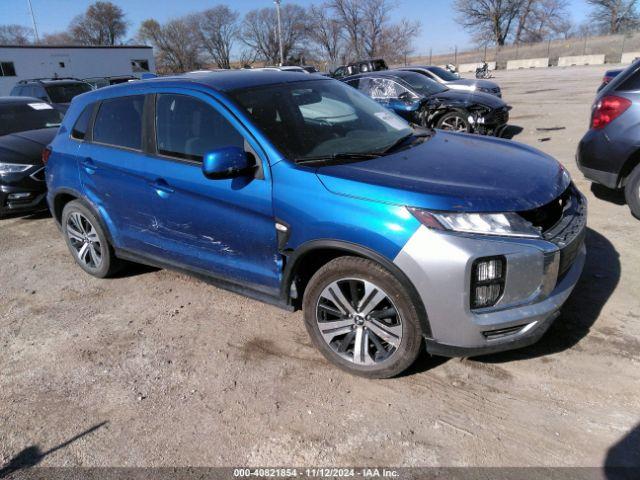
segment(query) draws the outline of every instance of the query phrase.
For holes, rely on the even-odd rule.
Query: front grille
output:
[[[536,209],[520,213],[520,215],[537,227],[541,229],[544,238],[558,246],[560,253],[559,278],[568,271],[578,255],[585,240],[586,232],[586,221],[587,207],[585,198],[579,193],[572,183],[560,196],[553,201]]]

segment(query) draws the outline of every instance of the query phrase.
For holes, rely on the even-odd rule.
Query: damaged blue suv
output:
[[[586,201],[558,162],[534,149],[505,140],[416,128],[349,86],[331,79],[284,72],[226,71],[155,79],[100,89],[75,98],[47,155],[46,176],[50,209],[78,266],[96,277],[109,277],[128,260],[188,272],[228,289],[292,310],[303,308],[305,325],[315,345],[331,362],[354,374],[377,378],[398,375],[412,364],[424,346],[432,355],[471,356],[526,346],[538,340],[556,317],[579,278],[585,258]]]

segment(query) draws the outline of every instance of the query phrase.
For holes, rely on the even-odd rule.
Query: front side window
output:
[[[138,95],[104,100],[101,104],[97,114],[93,130],[93,141],[104,144],[138,150],[141,150],[142,144],[142,118],[144,102],[144,96]]]
[[[342,82],[331,80],[312,80],[306,81],[265,86],[260,88],[242,89],[231,92],[230,96],[247,112],[255,126],[287,157],[294,161],[302,161],[311,157],[347,154],[364,154],[383,150],[413,131],[407,122]]]
[[[206,153],[216,149],[232,146],[244,147],[244,138],[224,117],[211,106],[193,97],[175,94],[161,94],[157,96],[156,111],[156,134],[157,150],[159,154],[187,160],[201,161]]]
[[[77,83],[63,84],[50,85],[46,87],[46,92],[53,103],[70,103],[75,96],[91,91],[91,87],[88,83],[82,82]]]
[[[398,72],[398,76],[416,92],[421,95],[426,96],[442,93],[448,90],[448,88],[435,81],[430,79],[425,76],[418,73],[407,71]]]
[[[46,103],[39,102],[35,100],[33,102],[10,104],[0,104],[0,136],[18,132],[55,127],[59,126],[62,120],[62,114]]]

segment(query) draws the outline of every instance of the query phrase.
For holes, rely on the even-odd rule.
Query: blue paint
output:
[[[236,89],[285,82],[319,81],[322,77],[296,73],[239,71],[193,74],[128,83],[93,91],[75,98],[51,147],[52,151],[47,168],[48,200],[51,206],[59,193],[73,191],[97,211],[107,227],[116,248],[163,259],[191,270],[203,271],[271,293],[280,290],[283,264],[275,227],[276,218],[289,226],[289,237],[284,250],[291,251],[312,240],[338,240],[366,247],[392,261],[420,225],[404,206],[414,206],[439,210],[484,211],[513,211],[537,207],[557,197],[569,181],[557,161],[529,147],[496,139],[439,132],[418,146],[372,160],[329,166],[300,166],[283,157],[264,134],[253,125],[247,113],[224,93]],[[108,98],[165,93],[188,95],[203,101],[223,116],[245,139],[245,146],[255,157],[260,175],[211,180],[202,173],[241,166],[237,149],[211,152],[202,163],[171,158],[155,153],[154,139],[145,137],[145,151],[127,150],[69,138],[72,127],[85,107]]]

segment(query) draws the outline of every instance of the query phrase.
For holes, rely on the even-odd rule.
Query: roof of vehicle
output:
[[[410,74],[415,73],[405,70],[383,70],[379,71],[364,72],[352,75],[343,78],[340,80],[347,81],[353,79],[361,78],[366,77],[382,77],[389,78],[402,79],[402,74]]]
[[[228,71],[208,72],[195,72],[176,76],[166,77],[162,77],[134,82],[137,85],[165,83],[190,82],[207,86],[220,91],[225,91],[269,85],[307,81],[331,80],[325,77],[310,75],[301,75],[297,72],[274,70],[226,70]],[[127,88],[127,83],[110,88]]]
[[[4,96],[0,98],[0,105],[16,104],[25,103],[34,103],[32,102],[44,103],[43,100],[36,98],[32,97],[20,96]]]

